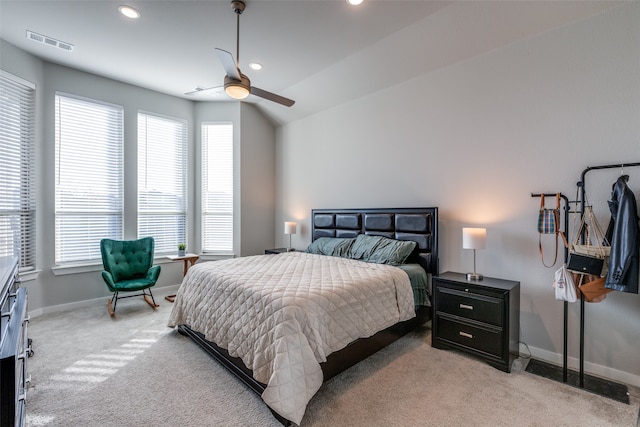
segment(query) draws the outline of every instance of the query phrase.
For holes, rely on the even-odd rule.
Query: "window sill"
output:
[[[21,283],[36,280],[41,271],[42,270],[31,270],[21,273],[19,273],[19,278]]]
[[[52,271],[55,276],[60,276],[72,274],[77,274],[103,271],[104,269],[102,263],[98,263],[74,264],[62,265],[56,266],[52,268]],[[161,264],[167,264],[173,262],[164,255],[158,255],[154,257],[154,265]]]
[[[203,261],[213,261],[229,259],[237,257],[233,254],[209,254],[205,253],[200,255],[200,260]]]
[[[59,276],[71,274],[77,274],[81,273],[102,271],[103,269],[102,264],[96,264],[93,263],[89,264],[73,264],[56,266],[52,268],[52,271],[55,276]]]

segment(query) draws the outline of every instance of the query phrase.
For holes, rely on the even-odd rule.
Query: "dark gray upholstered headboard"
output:
[[[434,275],[438,275],[438,207],[429,208],[388,208],[366,209],[312,209],[312,240],[322,237],[332,237],[347,238],[354,237],[359,234],[378,235],[399,240],[409,240],[417,242],[417,248],[408,261],[420,263],[427,272]]]

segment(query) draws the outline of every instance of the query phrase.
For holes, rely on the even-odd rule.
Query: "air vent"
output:
[[[74,50],[74,45],[49,37],[27,30],[26,33],[26,37],[31,40],[54,47],[70,52]]]

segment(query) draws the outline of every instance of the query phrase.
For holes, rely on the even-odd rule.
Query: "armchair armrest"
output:
[[[115,283],[113,279],[113,277],[111,273],[107,271],[102,271],[102,277],[104,281],[108,287],[111,292],[115,292],[116,286],[115,288]]]
[[[161,267],[160,265],[156,265],[154,266],[153,266],[148,270],[146,278],[149,280],[151,280],[155,283],[157,281],[161,271]]]

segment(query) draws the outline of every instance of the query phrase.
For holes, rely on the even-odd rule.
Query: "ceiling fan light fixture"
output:
[[[249,90],[245,87],[244,87],[240,85],[232,84],[225,87],[225,92],[231,97],[238,100],[245,99],[249,94]]]
[[[266,99],[280,104],[289,107],[293,105],[295,101],[264,90],[251,85],[250,79],[239,70],[239,27],[240,15],[244,10],[246,5],[243,0],[232,0],[231,5],[237,17],[236,36],[236,56],[237,60],[235,60],[232,54],[225,50],[218,48],[214,49],[226,73],[224,84],[225,93],[233,99],[242,100],[248,97],[250,94],[256,97]]]
[[[242,80],[240,81],[230,78],[227,76],[225,77],[224,88],[226,93],[231,97],[235,99],[241,100],[246,98],[250,93],[250,85],[247,77],[241,74]]]

